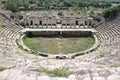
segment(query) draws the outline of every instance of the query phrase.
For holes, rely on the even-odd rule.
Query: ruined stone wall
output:
[[[75,19],[73,18],[74,19],[70,18],[66,18],[61,20],[62,23],[60,24],[67,25],[71,25],[71,24],[75,25]]]
[[[45,19],[41,20],[43,25],[55,25],[56,23],[56,19]]]
[[[59,36],[68,37],[85,37],[93,35],[92,34],[92,32],[90,31],[33,31],[29,32],[30,31],[26,32],[26,35],[29,36],[36,36],[49,37],[55,37]]]
[[[67,37],[72,37],[70,36],[77,37],[84,37],[91,36],[92,33],[89,31],[69,31],[67,32],[63,32],[63,36],[64,35]]]
[[[48,7],[39,7],[35,9],[36,11],[39,10],[43,11],[46,10],[68,10],[70,8],[68,7],[58,7],[50,6]],[[20,12],[21,11],[25,11],[32,10],[34,9],[22,7],[19,7]]]
[[[81,19],[76,20],[78,21],[78,25],[85,25],[85,20]]]
[[[58,19],[56,18],[49,17],[51,18],[47,17],[43,18],[45,17],[38,18],[40,17],[36,18],[38,17],[32,17],[30,18],[28,17],[24,19],[24,25],[57,25],[58,23]],[[60,17],[60,19],[59,20],[61,25],[76,25],[85,26],[85,25],[89,26],[90,25],[92,20],[85,17],[78,18],[78,19],[75,17]]]

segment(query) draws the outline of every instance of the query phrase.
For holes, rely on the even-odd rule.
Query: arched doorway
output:
[[[31,19],[30,24],[31,25],[33,25],[33,21]]]

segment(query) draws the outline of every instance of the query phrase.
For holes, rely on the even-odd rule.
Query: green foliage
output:
[[[6,0],[2,0],[1,3],[4,4],[6,3]]]
[[[5,9],[10,10],[14,12],[15,12],[19,11],[19,7],[24,6],[22,7],[28,8],[29,7],[29,3],[28,0],[7,0],[5,5]]]
[[[34,10],[39,7],[35,4],[32,4],[32,6],[31,4],[29,8],[33,10]]]
[[[24,0],[20,3],[22,3],[21,7],[22,6],[26,8],[30,7],[29,6],[29,1],[27,0]]]
[[[5,67],[1,67],[0,65],[0,71],[2,71],[6,69]]]
[[[104,53],[100,53],[98,56],[98,58],[101,58],[105,56],[105,54]]]
[[[58,69],[51,70],[43,69],[36,69],[37,72],[41,73],[45,73],[50,76],[53,77],[67,77],[74,72],[68,70],[70,69],[67,68],[60,68]]]
[[[98,21],[100,21],[98,16],[93,12],[92,12],[89,14],[90,16],[91,17],[95,20]]]
[[[81,2],[78,3],[78,7],[86,7],[88,4],[84,2],[79,1]]]
[[[1,28],[7,27],[4,25],[0,25]]]
[[[8,10],[10,10],[14,12],[17,12],[20,5],[20,1],[18,0],[7,0],[6,5],[5,3],[5,8]]]
[[[108,8],[105,10],[104,9],[103,15],[106,19],[107,18],[114,15],[119,11],[120,11],[120,5],[117,6]]]
[[[105,7],[110,7],[111,5],[111,3],[110,2],[106,2],[102,3],[104,2],[99,3],[99,1],[96,1],[92,0],[94,1],[88,0],[83,1],[85,0],[5,0],[7,1],[2,0],[2,3],[5,4],[5,8],[8,10],[10,10],[14,12],[15,12],[19,11],[19,7],[22,7],[20,6],[27,8],[29,8],[30,6],[31,10],[33,8],[34,10],[33,6],[34,8],[33,4],[36,5],[37,5],[37,7],[51,7],[49,6],[58,7],[87,7],[91,6],[104,8]],[[32,7],[31,9],[31,4],[32,6]],[[36,6],[34,7],[36,8]]]
[[[86,0],[84,1],[94,2],[92,1],[104,2],[120,2],[120,0]]]
[[[64,4],[65,7],[72,7],[72,3],[71,3],[67,1],[65,1]]]
[[[37,2],[34,0],[29,0],[30,5],[31,4],[35,4]]]
[[[92,42],[94,42],[94,38],[90,37],[89,36],[89,41]]]

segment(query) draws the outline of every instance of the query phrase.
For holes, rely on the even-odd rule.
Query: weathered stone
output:
[[[83,75],[88,73],[88,70],[81,70],[77,73],[80,75]]]
[[[105,78],[103,77],[93,77],[93,80],[105,80]]]
[[[111,75],[109,71],[105,70],[103,70],[99,72],[99,75],[105,77],[109,77],[107,76]]]
[[[69,78],[71,80],[76,80],[76,76],[74,75],[70,75]]]
[[[91,78],[85,78],[82,80],[91,80]]]
[[[75,78],[78,80],[83,80],[83,76],[80,75]]]
[[[37,79],[36,75],[32,75],[34,74],[30,75],[30,80],[36,80]]]
[[[49,80],[51,79],[47,76],[41,76],[36,79],[38,80]]]
[[[69,80],[71,79],[67,78],[56,77],[54,78],[50,79],[52,80]]]
[[[118,75],[112,75],[108,77],[107,80],[120,80],[120,76]]]
[[[94,77],[98,77],[100,75],[97,73],[92,73],[91,75]]]
[[[118,72],[113,69],[109,70],[111,74],[118,74]]]

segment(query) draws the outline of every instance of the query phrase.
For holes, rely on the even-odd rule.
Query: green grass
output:
[[[101,58],[105,56],[105,54],[104,53],[100,53],[98,56],[98,58]]]
[[[94,38],[90,37],[73,38],[61,38],[63,39],[59,38],[46,38],[38,37],[34,37],[32,38],[26,38],[23,40],[26,46],[27,46],[31,49],[35,51],[37,51],[53,54],[63,53],[65,54],[79,52],[87,49],[91,47],[94,43]]]
[[[0,65],[0,71],[2,71],[6,69],[5,67],[1,67]]]
[[[44,73],[52,77],[67,77],[71,74],[73,74],[73,72],[71,70],[70,72],[68,68],[60,68],[58,69],[51,70],[43,69],[36,69],[35,71],[39,72],[40,73]]]
[[[0,14],[0,20],[3,19],[3,15]]]

